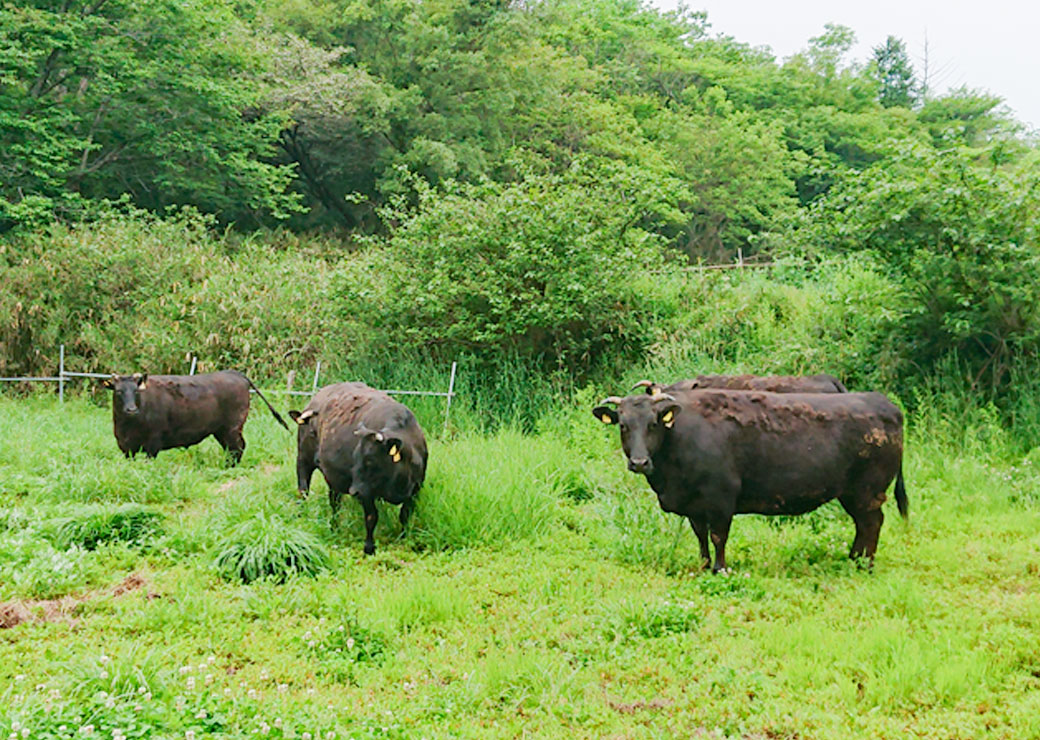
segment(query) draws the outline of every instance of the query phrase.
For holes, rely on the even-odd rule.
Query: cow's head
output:
[[[660,393],[656,395],[636,395],[623,398],[609,397],[593,409],[593,413],[603,424],[619,424],[623,449],[628,460],[628,466],[631,471],[648,475],[653,472],[653,457],[660,447],[680,411],[680,406],[671,395]]]
[[[357,496],[377,494],[394,503],[400,503],[412,494],[410,455],[408,449],[396,432],[384,430],[378,431],[372,430],[361,424],[353,433],[359,438],[353,452],[350,495]]]
[[[113,375],[103,381],[103,385],[113,391],[114,401],[114,408],[128,415],[137,415],[140,410],[140,394],[147,389],[147,374],[136,373],[129,376]]]

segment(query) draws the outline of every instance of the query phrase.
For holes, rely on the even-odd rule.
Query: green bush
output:
[[[0,246],[0,280],[6,288],[0,294],[0,374],[55,374],[60,344],[66,347],[66,368],[81,371],[112,371],[187,372],[190,353],[200,356],[200,371],[234,367],[263,378],[324,356],[327,362],[339,354],[323,296],[329,271],[319,242],[301,242],[293,237],[244,239],[212,234],[212,222],[188,212],[163,219],[143,215],[111,216],[95,223],[75,226],[55,225],[48,230],[27,234]]]
[[[420,196],[417,212],[401,207],[383,215],[392,226],[388,239],[349,265],[337,287],[337,300],[352,341],[364,351],[379,351],[391,336],[395,346],[404,353],[422,348],[448,360],[465,351],[487,361],[510,356],[533,360],[547,369],[591,370],[602,358],[629,357],[647,345],[646,299],[633,288],[633,274],[660,264],[662,239],[651,231],[653,224],[668,220],[674,194],[668,181],[656,185],[621,165],[611,166],[580,161],[561,175],[529,175],[520,182],[505,184],[457,185],[442,193],[417,184]]]
[[[1035,360],[1040,346],[1040,304],[1035,287],[1040,278],[1040,209],[1037,198],[1040,182],[1035,166],[999,167],[980,164],[976,150],[951,147],[938,152],[922,144],[907,145],[896,157],[845,178],[806,218],[804,228],[794,235],[797,248],[816,254],[865,251],[874,254],[905,286],[906,304],[894,340],[907,362],[925,376],[951,354],[972,369],[972,387],[998,392],[1009,387],[1011,367],[1023,360]]]

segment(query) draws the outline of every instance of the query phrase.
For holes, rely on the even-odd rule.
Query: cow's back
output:
[[[820,374],[808,376],[760,376],[745,374],[743,375],[700,375],[695,378],[679,381],[665,388],[665,392],[673,392],[702,389],[759,391],[777,393],[847,393],[847,389],[836,377],[826,374]]]

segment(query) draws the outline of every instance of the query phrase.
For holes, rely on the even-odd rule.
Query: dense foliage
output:
[[[1038,154],[1033,140],[992,95],[965,89],[940,94],[915,74],[903,41],[892,36],[865,61],[852,60],[853,30],[830,24],[788,60],[712,32],[702,13],[657,11],[636,1],[272,0],[138,3],[20,0],[0,7],[0,280],[0,370],[10,373],[52,371],[60,342],[81,369],[180,368],[192,351],[211,367],[232,365],[270,376],[322,358],[327,366],[383,368],[459,359],[492,386],[505,364],[557,384],[611,379],[638,364],[691,371],[675,360],[787,371],[830,369],[856,381],[898,389],[924,388],[938,368],[949,369],[999,402],[1039,355],[1035,299]],[[739,250],[747,257],[785,261],[763,281],[683,275],[689,261],[731,261]],[[776,314],[774,330],[760,347],[747,341],[765,308]],[[880,288],[848,296],[843,274]],[[800,300],[816,309],[799,320]]]

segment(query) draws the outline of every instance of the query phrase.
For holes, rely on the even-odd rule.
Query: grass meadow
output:
[[[381,516],[375,557],[363,558],[361,508],[348,499],[334,530],[320,474],[307,501],[295,499],[295,441],[256,404],[245,431],[248,446],[241,466],[228,469],[215,441],[128,462],[112,438],[110,410],[86,399],[0,398],[0,625],[0,738],[521,738],[1040,738],[1040,455],[1012,446],[988,417],[921,411],[908,433],[906,475],[912,518],[905,526],[889,501],[875,569],[867,572],[846,560],[853,525],[835,503],[798,518],[737,517],[727,552],[733,573],[715,577],[698,571],[696,539],[679,518],[661,512],[644,479],[625,471],[616,430],[595,423],[583,402],[561,408],[525,434],[506,428],[480,432],[479,420],[459,416],[455,433],[443,439],[434,406],[419,415],[431,438],[429,473],[414,520],[403,533],[392,509]]]

